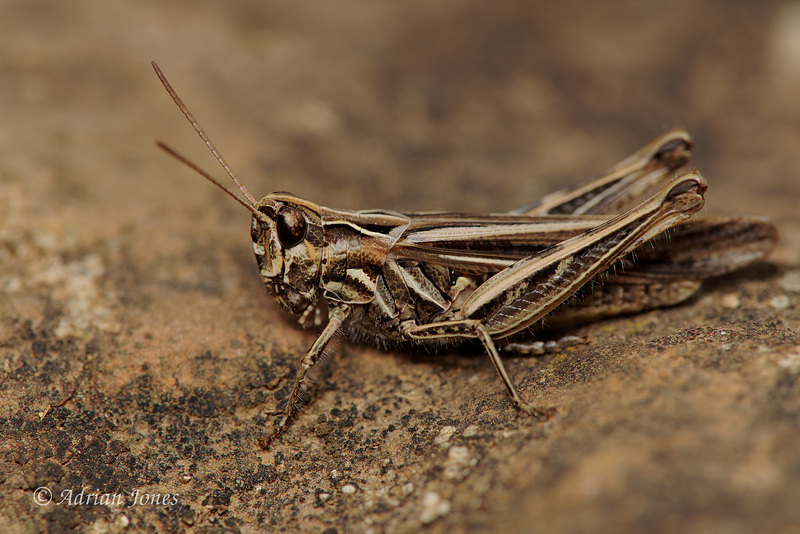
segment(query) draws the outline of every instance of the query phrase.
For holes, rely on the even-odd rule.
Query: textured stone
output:
[[[796,275],[800,267],[800,225],[797,217],[800,117],[791,28],[784,2],[629,2],[489,3],[477,0],[382,2],[347,0],[331,3],[65,2],[5,2],[0,9],[0,517],[4,531],[216,531],[417,532],[424,522],[432,532],[595,532],[780,532],[800,525],[800,333]],[[556,410],[548,422],[535,421],[514,412],[489,360],[467,346],[432,355],[379,349],[342,340],[313,376],[308,403],[284,437],[263,453],[254,444],[271,427],[300,355],[314,339],[275,306],[258,281],[250,245],[247,213],[230,198],[154,147],[161,138],[219,177],[223,174],[158,83],[148,63],[158,63],[256,197],[282,189],[335,208],[502,212],[595,174],[675,125],[685,126],[696,139],[695,164],[709,181],[707,213],[763,213],[777,220],[783,240],[769,262],[707,284],[700,296],[680,307],[583,326],[565,333],[590,341],[553,354],[507,361],[524,399]],[[56,500],[64,491],[124,497],[125,505],[36,505],[35,486],[48,486]]]

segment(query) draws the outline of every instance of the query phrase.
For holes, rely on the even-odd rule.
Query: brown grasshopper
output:
[[[593,180],[575,188],[559,191],[509,213],[485,215],[443,212],[403,213],[386,210],[343,211],[323,207],[285,192],[272,193],[257,201],[237,178],[154,62],[161,83],[244,196],[245,199],[160,142],[159,146],[227,192],[252,213],[251,236],[260,275],[268,291],[304,326],[326,325],[300,363],[280,421],[262,447],[281,434],[298,411],[302,382],[335,334],[343,328],[359,337],[400,342],[441,345],[468,338],[482,343],[517,409],[529,414],[541,413],[520,397],[501,360],[497,345],[519,352],[536,346],[518,341],[546,316],[550,323],[586,320],[676,304],[692,296],[704,278],[723,274],[765,257],[777,241],[777,230],[769,220],[759,217],[697,217],[685,222],[703,207],[707,182],[696,172],[680,173],[690,160],[691,138],[682,130],[670,131]],[[646,200],[629,207],[642,196]]]

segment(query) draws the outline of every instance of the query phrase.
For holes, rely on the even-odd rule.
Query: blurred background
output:
[[[140,219],[142,212],[177,212],[215,193],[153,149],[153,139],[164,139],[216,172],[216,168],[153,76],[148,61],[156,60],[256,196],[283,189],[337,207],[501,211],[598,172],[669,128],[685,126],[697,140],[696,163],[710,180],[709,210],[735,212],[767,204],[771,212],[797,199],[800,62],[797,2],[676,2],[669,5],[616,2],[507,3],[496,7],[466,0],[435,3],[347,1],[301,5],[272,2],[232,2],[223,7],[213,2],[3,2],[0,45],[4,186],[24,190],[22,203],[38,213],[40,225],[102,220],[107,233]]]

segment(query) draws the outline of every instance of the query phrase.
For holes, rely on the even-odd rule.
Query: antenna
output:
[[[253,208],[257,201],[242,182],[241,183],[205,132],[172,87],[155,61],[151,63],[159,79],[173,100],[226,172],[249,202],[251,210],[250,211],[263,217],[264,215]],[[243,201],[228,188],[224,186],[185,158],[159,141],[158,145],[163,149],[220,187],[247,207],[247,204]]]
[[[199,167],[191,161],[161,141],[156,141],[157,146],[214,184],[224,191],[251,212],[255,217],[263,222],[267,222],[267,216],[263,213],[257,210],[254,205],[243,200],[228,187],[213,177],[208,173]]]

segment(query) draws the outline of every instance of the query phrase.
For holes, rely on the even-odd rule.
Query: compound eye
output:
[[[307,223],[301,212],[296,208],[289,206],[283,206],[278,211],[276,223],[277,236],[281,245],[286,248],[291,248],[304,240],[307,230]]]

